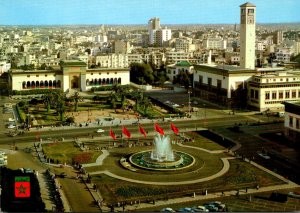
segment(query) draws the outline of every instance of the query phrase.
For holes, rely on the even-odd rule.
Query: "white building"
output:
[[[178,63],[182,61],[189,61],[189,59],[191,55],[191,54],[186,52],[180,51],[176,52],[178,51],[168,51],[166,54],[166,64],[174,64]]]
[[[11,64],[6,62],[7,61],[0,61],[0,76],[5,72],[6,72],[11,68]]]
[[[296,143],[299,143],[300,133],[300,101],[292,103],[293,102],[286,102],[284,103],[285,107],[285,117],[284,122],[285,132],[285,136],[291,140]]]
[[[241,10],[240,34],[240,65],[243,70],[245,68],[250,69],[255,69],[255,52],[256,24],[256,6],[248,2],[240,6]]]
[[[96,56],[96,62],[95,60],[96,65],[101,66],[99,67],[112,68],[126,68],[129,66],[128,59],[128,55],[126,54],[106,54],[102,55]]]
[[[170,81],[173,81],[175,77],[176,76],[181,72],[185,72],[189,74],[193,74],[194,70],[194,68],[192,64],[187,61],[182,61],[178,63],[173,65],[168,65],[166,69],[167,75],[169,77]]]
[[[99,87],[111,85],[116,84],[126,85],[130,83],[129,70],[124,68],[110,68],[86,69],[86,63],[79,61],[75,61],[69,60],[67,61],[61,61],[61,70],[10,70],[9,73],[10,76],[9,81],[12,90],[22,91],[38,89],[60,89],[65,92],[69,89],[77,89],[83,91],[91,90],[94,87]]]
[[[165,42],[171,40],[172,36],[172,34],[171,29],[166,29],[168,28],[163,29],[161,28],[160,23],[160,19],[158,18],[153,18],[148,21],[149,45],[153,45],[155,44],[159,46],[163,46]]]
[[[271,74],[264,74],[254,75],[248,84],[248,105],[252,106],[261,111],[271,110],[274,111],[283,111],[284,107],[283,102],[288,101],[296,101],[300,99],[300,72],[292,71],[278,71]]]
[[[192,52],[195,51],[195,44],[192,44],[192,39],[190,38],[177,38],[175,41],[175,47],[176,51]]]
[[[203,42],[203,47],[206,49],[226,49],[227,47],[227,41],[222,39],[223,38],[207,38],[209,39],[204,39]]]

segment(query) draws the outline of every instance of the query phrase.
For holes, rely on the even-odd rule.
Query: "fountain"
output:
[[[164,136],[156,135],[154,139],[154,148],[151,153],[151,159],[154,160],[161,162],[166,161],[174,161],[174,155],[170,142],[169,136]]]
[[[133,166],[149,170],[164,171],[177,170],[189,167],[195,163],[195,158],[190,155],[186,153],[179,151],[173,151],[171,145],[169,136],[160,136],[158,133],[154,138],[154,147],[152,150],[144,151],[132,154],[129,158],[129,161]]]

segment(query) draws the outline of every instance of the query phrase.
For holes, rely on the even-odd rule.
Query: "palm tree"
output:
[[[66,111],[65,102],[66,99],[65,94],[61,93],[62,92],[58,92],[55,94],[56,110],[60,117],[60,121],[64,121],[64,112]]]
[[[133,91],[131,94],[131,96],[135,101],[135,110],[137,111],[139,106],[139,102],[143,99],[143,95],[141,91],[135,90],[137,91]]]
[[[142,108],[143,106],[144,114],[145,116],[147,113],[148,108],[151,107],[152,107],[152,103],[148,97],[144,97],[141,102]]]
[[[71,95],[71,99],[75,102],[75,112],[77,112],[78,106],[78,102],[81,101],[82,101],[82,99],[80,95],[79,97],[79,92],[75,92],[75,93],[72,97]]]
[[[127,94],[128,96],[129,91],[129,87],[127,86],[122,86],[118,84],[114,84],[112,87],[112,89],[117,96],[117,97],[121,97],[121,106],[123,109],[125,101],[126,99]]]
[[[49,113],[51,106],[51,105],[53,98],[53,93],[50,92],[45,94],[42,96],[42,99],[46,107],[47,111],[47,113]]]

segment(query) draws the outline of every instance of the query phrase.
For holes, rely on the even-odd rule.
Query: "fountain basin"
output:
[[[166,161],[158,160],[152,158],[152,150],[147,150],[149,151],[144,151],[132,154],[129,158],[129,162],[134,166],[140,168],[149,170],[164,171],[171,171],[175,170],[175,171],[187,168],[191,166],[195,163],[195,161],[194,157],[186,153],[177,151],[173,151],[174,153],[174,160],[170,161]]]

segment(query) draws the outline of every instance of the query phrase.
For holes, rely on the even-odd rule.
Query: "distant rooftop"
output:
[[[239,6],[242,7],[257,7],[255,5],[249,2],[247,2],[241,5]]]
[[[182,62],[178,62],[175,66],[182,66],[187,67],[188,66],[192,66],[192,64],[187,61],[180,61]]]
[[[78,60],[63,60],[60,62],[61,66],[86,66],[87,64],[85,62]]]

